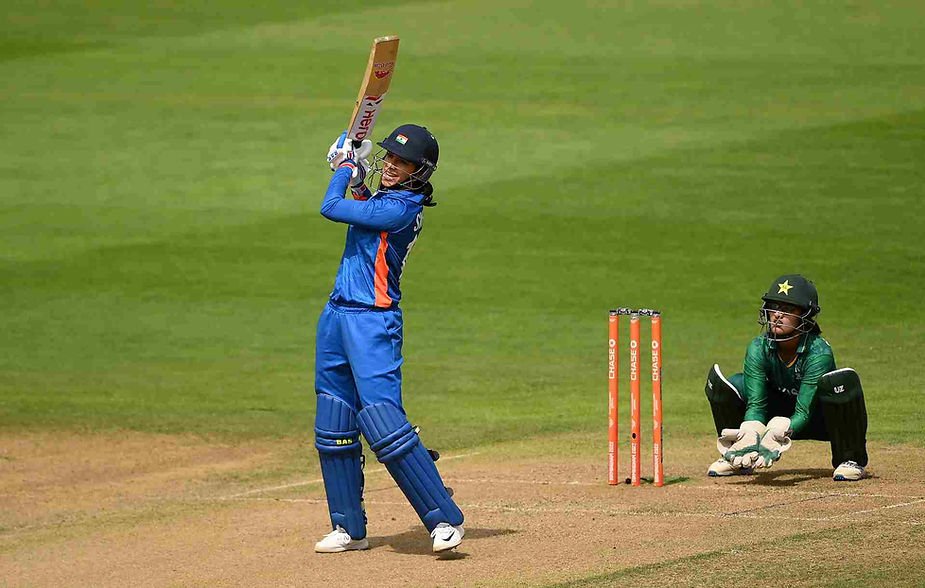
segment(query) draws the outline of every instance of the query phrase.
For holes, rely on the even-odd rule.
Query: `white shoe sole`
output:
[[[838,475],[833,476],[833,481],[840,482],[850,482],[863,480],[862,479],[866,476],[862,475],[857,477],[851,476],[847,476],[840,474],[836,474]]]
[[[433,545],[433,552],[438,553],[446,551],[454,548],[461,544],[464,534],[465,533],[454,533],[453,537],[448,541],[435,541]]]
[[[457,540],[452,542],[446,543],[442,543],[439,545],[433,545],[433,552],[438,553],[453,549],[460,545],[462,541],[462,537]]]
[[[355,540],[345,545],[327,546],[316,544],[314,550],[317,553],[337,553],[354,550],[365,550],[369,548],[368,540],[366,538],[359,540]]]

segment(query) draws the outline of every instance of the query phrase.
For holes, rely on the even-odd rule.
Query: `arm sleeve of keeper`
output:
[[[344,199],[352,171],[348,166],[342,166],[336,170],[330,182],[321,205],[321,215],[330,220],[380,231],[392,231],[400,229],[412,221],[416,213],[408,204],[397,198],[383,198],[379,197],[361,201]]]
[[[746,412],[743,419],[745,421],[753,420],[767,423],[767,391],[765,369],[765,363],[760,340],[751,342],[747,350],[744,363],[744,390],[741,391],[746,401]]]
[[[816,402],[816,396],[819,379],[824,374],[835,369],[834,359],[832,355],[822,354],[810,356],[807,360],[796,401],[794,413],[791,419],[791,427],[794,433],[799,433],[808,423],[810,419],[810,414]]]

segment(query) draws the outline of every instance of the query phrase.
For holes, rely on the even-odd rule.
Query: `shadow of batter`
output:
[[[431,546],[430,538],[423,529],[416,527],[403,532],[389,536],[369,537],[369,549],[376,549],[390,547],[397,553],[419,555],[434,556]],[[475,527],[466,527],[464,540],[460,548],[464,549],[467,541],[520,533],[513,529],[491,529]],[[456,560],[465,559],[469,555],[464,551],[454,549],[443,553],[438,556],[440,560]]]

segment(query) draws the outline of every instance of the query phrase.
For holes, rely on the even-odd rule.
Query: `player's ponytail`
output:
[[[433,187],[428,181],[422,186],[413,190],[415,193],[422,194],[424,197],[421,202],[422,206],[429,207],[436,206],[437,203],[433,201],[432,197],[433,191]]]

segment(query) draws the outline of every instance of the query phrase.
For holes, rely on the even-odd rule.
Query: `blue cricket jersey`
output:
[[[405,262],[422,229],[424,195],[405,190],[379,190],[372,196],[364,185],[366,197],[357,194],[358,200],[344,199],[352,172],[348,165],[337,169],[330,182],[321,206],[321,214],[327,219],[348,224],[344,251],[330,299],[333,303],[344,306],[379,308],[395,308],[401,299],[400,280]]]

